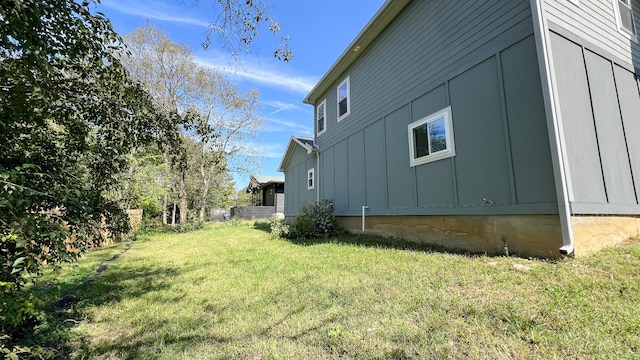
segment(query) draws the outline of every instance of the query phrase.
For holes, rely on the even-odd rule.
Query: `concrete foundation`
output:
[[[586,256],[592,254],[605,247],[614,246],[619,243],[640,234],[640,217],[628,216],[573,216],[571,217],[575,247],[575,256]]]
[[[509,253],[525,257],[536,257],[553,258],[560,257],[559,249],[562,245],[562,236],[559,217],[555,215],[478,215],[476,216],[367,216],[365,220],[365,233],[379,235],[384,237],[397,238],[418,243],[432,244],[455,250],[467,251],[476,253],[505,254],[503,237],[507,242]],[[353,233],[362,232],[362,217],[336,217],[339,223]]]

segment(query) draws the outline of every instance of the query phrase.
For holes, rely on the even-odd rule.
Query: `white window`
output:
[[[307,185],[307,189],[310,190],[314,189],[315,182],[314,179],[314,168],[308,170]]]
[[[337,88],[337,106],[338,122],[350,114],[350,77],[348,76]]]
[[[325,132],[326,130],[326,100],[323,100],[317,108],[316,111],[317,135],[319,135]]]
[[[421,119],[413,123],[409,124],[408,129],[410,156],[410,165],[415,166],[454,156],[455,152],[451,111],[451,107],[446,108]]]
[[[578,6],[579,6],[579,0],[568,0],[571,2]]]
[[[637,31],[633,11],[631,0],[612,0],[613,2],[617,25],[620,32],[634,41],[637,41]]]

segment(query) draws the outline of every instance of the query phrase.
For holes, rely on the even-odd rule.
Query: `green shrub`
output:
[[[334,209],[333,202],[325,199],[312,205],[303,206],[299,211],[294,221],[289,226],[289,238],[296,238],[301,239],[310,238],[338,236],[346,232],[338,225],[333,213]]]
[[[289,234],[289,226],[286,222],[285,219],[280,216],[274,214],[271,219],[270,224],[270,239],[276,239],[287,238]]]

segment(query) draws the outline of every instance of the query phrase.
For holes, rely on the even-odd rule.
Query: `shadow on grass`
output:
[[[43,306],[46,316],[44,323],[47,331],[43,332],[37,330],[32,334],[24,334],[27,345],[31,343],[52,351],[54,359],[69,359],[74,352],[85,351],[87,342],[85,336],[74,332],[73,328],[83,321],[87,321],[86,308],[108,304],[116,304],[124,299],[140,297],[145,294],[169,288],[173,284],[174,278],[180,273],[177,269],[158,265],[129,267],[110,263],[118,259],[119,254],[100,265],[93,274],[86,278],[71,282],[65,282],[55,285],[55,289],[49,289],[53,293],[47,296],[47,286],[33,289],[40,293],[45,302]],[[166,299],[167,303],[172,300]]]
[[[254,222],[253,228],[257,230],[263,231],[269,233],[271,233],[271,227],[270,223],[265,220],[262,221],[258,220]]]
[[[336,237],[301,239],[286,239],[286,241],[301,246],[311,246],[323,244],[331,244],[351,246],[356,246],[383,249],[413,251],[430,253],[451,254],[473,257],[483,256],[487,255],[492,256],[494,255],[499,256],[504,254],[496,253],[482,253],[451,249],[436,245],[423,243],[419,243],[397,238],[388,238],[375,235],[363,234],[348,234]]]

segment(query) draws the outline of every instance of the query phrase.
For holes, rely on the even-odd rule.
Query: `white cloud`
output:
[[[274,88],[282,89],[306,96],[316,84],[317,78],[313,76],[298,75],[275,68],[266,64],[267,62],[257,58],[244,58],[240,60],[240,67],[230,63],[228,54],[221,54],[217,55],[211,51],[206,54],[208,58],[200,57],[195,60],[202,66],[211,68],[231,75],[246,81],[267,86]]]
[[[269,115],[267,116],[271,116],[284,111],[295,110],[301,110],[301,109],[298,105],[290,103],[288,103],[280,101],[263,101],[262,103],[268,107],[276,109],[267,114]]]
[[[267,132],[280,132],[285,133],[289,135],[298,135],[311,136],[314,130],[309,126],[304,125],[289,121],[271,118],[265,119],[268,124],[267,127],[262,131]]]
[[[209,27],[210,23],[202,19],[180,14],[184,14],[184,10],[177,7],[169,7],[165,2],[151,1],[110,0],[102,2],[101,6],[107,7],[127,15],[138,16],[145,18],[169,22],[196,26],[205,28]]]

